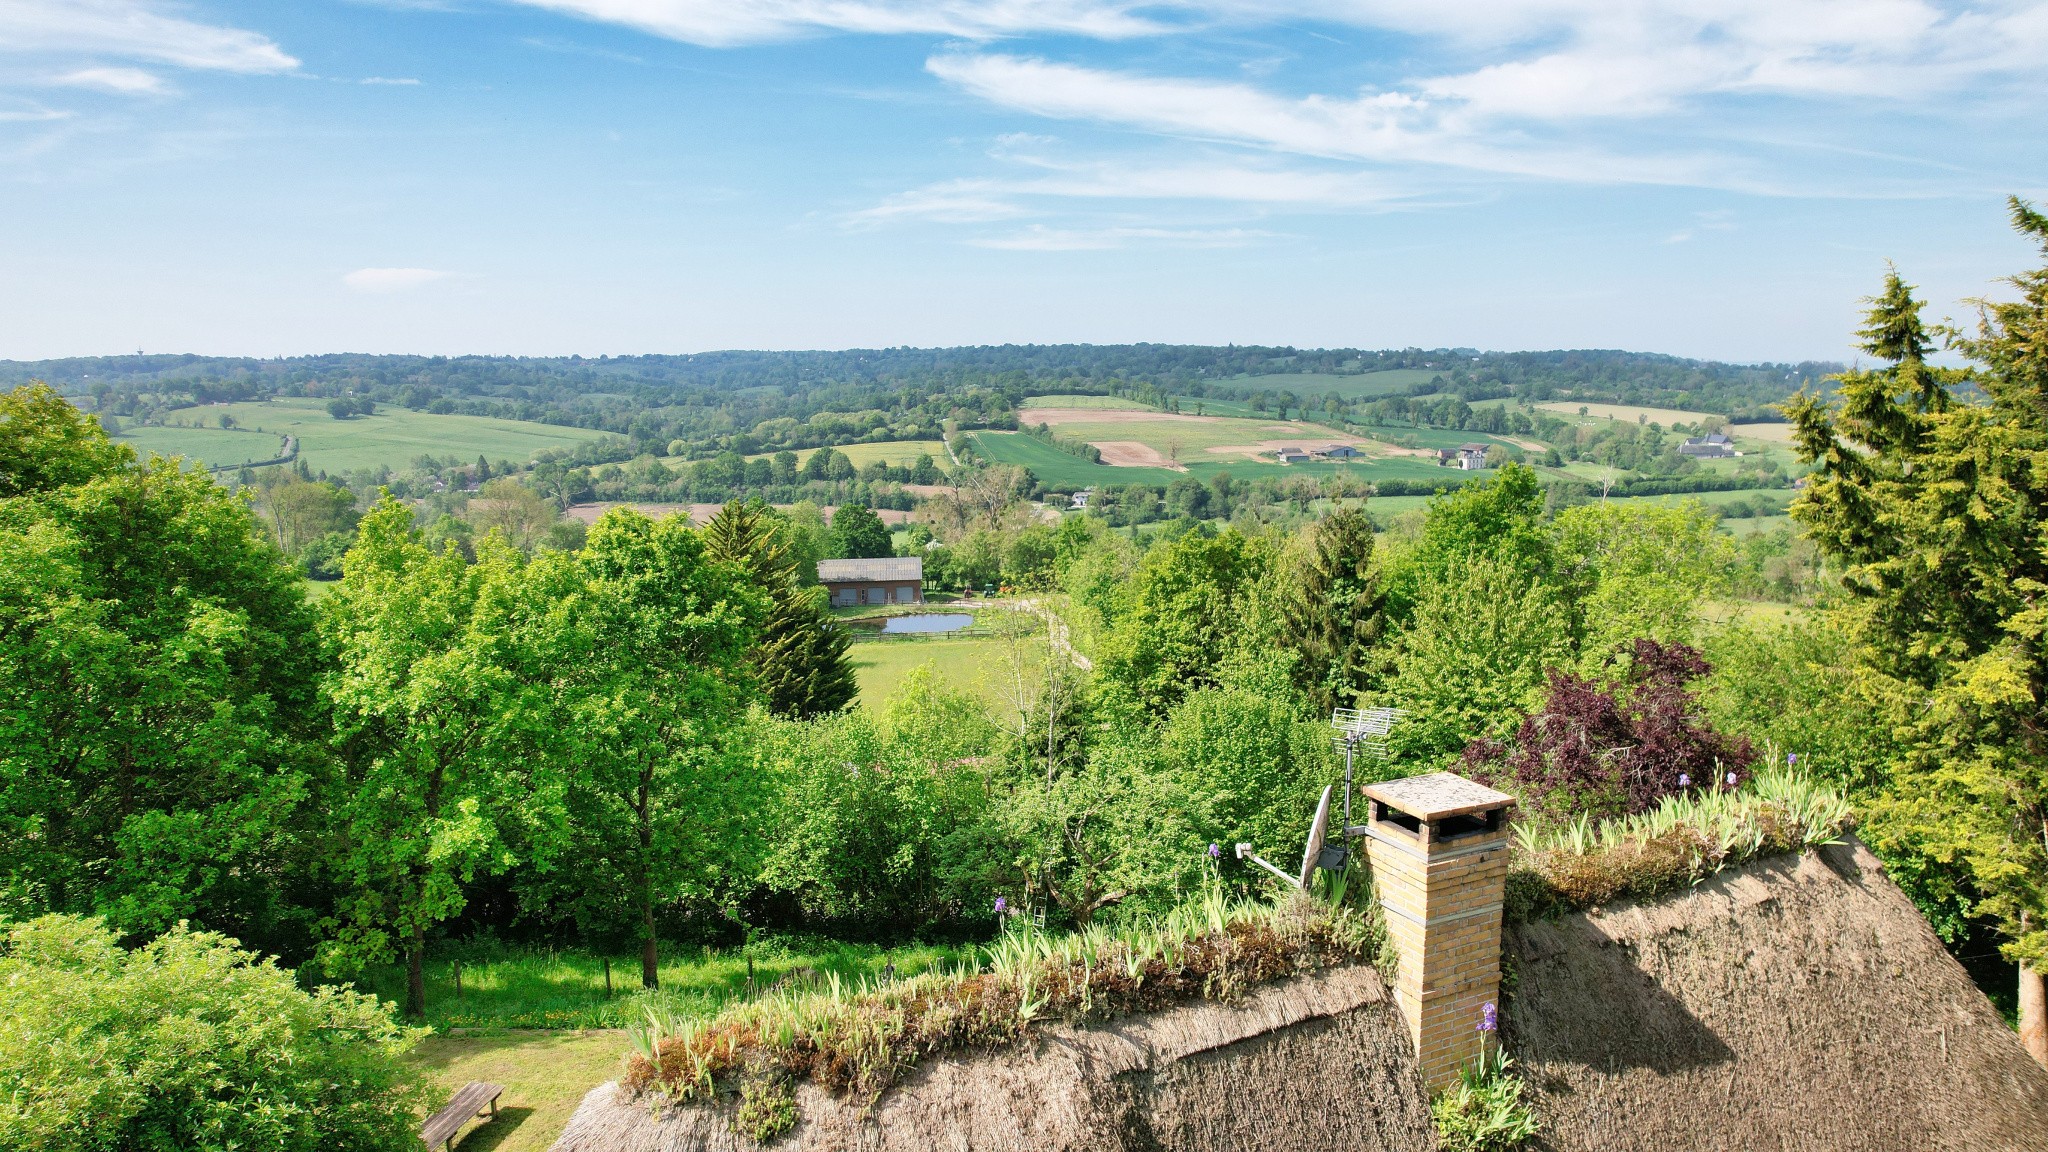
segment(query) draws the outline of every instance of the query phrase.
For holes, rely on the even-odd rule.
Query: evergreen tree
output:
[[[2048,729],[2040,721],[2048,698],[2048,664],[2041,651],[2048,628],[2048,360],[2048,266],[2009,279],[2018,301],[1983,305],[1975,336],[1950,333],[1952,345],[1977,365],[1966,372],[1926,364],[1930,343],[1910,288],[1893,273],[1871,305],[1862,347],[1885,366],[1840,375],[1838,409],[1804,393],[1789,406],[1801,456],[1816,466],[1810,485],[1791,510],[1822,550],[1844,562],[1848,603],[1838,621],[1865,644],[1867,672],[1891,705],[1890,727],[1904,739],[1887,788],[1869,804],[1868,837],[1888,859],[1909,860],[1922,904],[1974,900],[1976,913],[1996,919],[2007,937],[2006,953],[2021,964],[2022,1035],[2037,1058],[2048,1063],[2048,1009],[2040,972],[2048,962]],[[2048,218],[2015,198],[2010,204],[2015,227],[2048,252]],[[1957,403],[1949,390],[1965,376],[1988,396],[1987,403]]]
[[[1299,656],[1292,673],[1297,686],[1321,714],[1351,704],[1363,685],[1368,652],[1384,630],[1377,574],[1373,567],[1374,530],[1362,509],[1340,508],[1317,524],[1310,535],[1307,554],[1299,561],[1283,612],[1281,643]]]
[[[715,559],[743,567],[749,575],[753,586],[769,595],[771,605],[753,661],[771,709],[778,715],[808,718],[846,708],[859,690],[846,652],[851,639],[830,614],[823,587],[800,585],[788,542],[765,504],[733,501],[716,513],[704,530],[708,552]]]

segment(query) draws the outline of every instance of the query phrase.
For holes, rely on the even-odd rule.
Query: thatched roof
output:
[[[1563,1152],[1795,1150],[1803,1152],[1995,1152],[2048,1149],[2048,1074],[2034,1063],[1866,848],[1854,843],[1739,866],[1679,895],[1507,928],[1511,988],[1503,998],[1503,1032],[1529,1081],[1545,1131],[1538,1146]],[[1091,1029],[1047,1029],[1031,1047],[933,1061],[868,1109],[800,1085],[800,1126],[775,1146],[797,1152],[1032,1149],[1047,1152],[1297,1152],[1380,1149],[1426,1152],[1436,1146],[1407,1034],[1376,972],[1361,966],[1266,987],[1232,1007],[1207,1003]],[[657,1120],[647,1101],[626,1100],[608,1083],[589,1094],[552,1152],[750,1152],[756,1146],[731,1131],[728,1108],[672,1108]]]
[[[1976,1152],[2048,1148],[2048,1080],[1868,850],[1854,842],[1796,856],[1753,862],[1676,896],[1508,928],[1517,982],[1503,1012],[1505,1033],[1533,1089],[1550,1148],[1594,1150],[1892,1150]]]
[[[801,1152],[836,1150],[981,1152],[1182,1149],[1221,1152],[1372,1152],[1431,1148],[1429,1114],[1404,1029],[1376,971],[1361,966],[1267,987],[1230,1006],[1206,1003],[1092,1029],[1049,1028],[1029,1048],[934,1061],[888,1093],[868,1113],[859,1101],[839,1101],[806,1082],[797,1089],[801,1123],[775,1146]],[[731,1131],[726,1108],[671,1108],[657,1119],[647,1101],[628,1100],[610,1083],[590,1093],[551,1152],[739,1152],[756,1146]]]

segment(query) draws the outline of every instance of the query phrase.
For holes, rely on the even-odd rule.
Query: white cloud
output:
[[[1125,226],[1085,229],[1063,229],[1032,226],[1024,231],[1003,236],[983,237],[969,241],[975,246],[996,249],[1028,251],[1069,251],[1119,249],[1141,244],[1205,248],[1241,247],[1276,235],[1266,231],[1240,228],[1206,229]]]
[[[1616,156],[1573,146],[1533,145],[1481,130],[1459,107],[1400,92],[1365,93],[1354,98],[1284,97],[1248,85],[1208,80],[1149,77],[1006,55],[957,54],[932,57],[926,65],[935,75],[993,103],[1050,117],[1089,119],[1185,137],[1249,144],[1279,152],[1336,159],[1426,164],[1565,180],[1737,185],[1744,178],[1721,161],[1685,156]]]
[[[83,69],[56,77],[53,82],[65,86],[88,88],[126,95],[151,95],[166,92],[166,86],[161,78],[152,73],[138,69],[115,67],[96,67]]]
[[[389,293],[405,291],[448,277],[452,273],[433,269],[409,267],[371,267],[357,270],[342,276],[342,283],[354,290],[366,293]]]
[[[978,40],[1029,33],[1071,34],[1102,39],[1120,39],[1166,32],[1167,26],[1137,13],[1142,4],[1093,0],[512,0],[521,3],[639,29],[666,38],[712,47],[776,41],[822,31],[874,34],[923,34]]]
[[[0,3],[0,52],[102,56],[154,62],[187,68],[245,73],[275,73],[295,70],[300,63],[260,33],[185,19],[148,0],[5,0]]]
[[[419,86],[422,82],[416,78],[366,77],[357,82],[363,85],[386,86]]]
[[[999,157],[1030,167],[1039,174],[1024,177],[963,179],[940,182],[894,195],[877,205],[851,214],[847,223],[861,227],[914,219],[948,223],[983,223],[1040,214],[1042,202],[1078,200],[1224,202],[1240,205],[1310,209],[1396,207],[1409,199],[1409,194],[1379,174],[1212,162],[1152,164],[1126,161],[1076,163],[998,152]]]

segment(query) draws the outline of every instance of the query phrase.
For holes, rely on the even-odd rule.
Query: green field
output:
[[[934,636],[862,641],[851,645],[848,654],[857,674],[861,705],[878,711],[894,698],[912,671],[927,663],[932,664],[940,685],[976,695],[992,706],[997,706],[996,674],[1003,641],[992,636],[960,637]]]
[[[951,465],[944,442],[935,440],[894,442],[860,443],[835,446],[832,450],[845,456],[857,467],[864,467],[870,463],[878,461],[894,466],[909,466],[921,455],[929,455],[942,471],[950,470]],[[808,449],[797,452],[800,465],[813,456],[818,449]]]
[[[310,469],[334,473],[382,467],[400,471],[421,455],[472,460],[479,456],[523,463],[544,450],[568,448],[607,436],[599,431],[477,416],[431,414],[393,407],[380,409],[375,415],[339,420],[327,414],[325,401],[314,399],[283,399],[207,406],[173,412],[171,426],[128,429],[119,436],[142,451],[185,456],[213,464],[231,465],[275,457],[280,436],[291,433],[299,438],[300,455]],[[227,432],[216,427],[221,414],[231,416],[240,430]]]
[[[1224,471],[1239,480],[1309,476],[1352,475],[1368,481],[1390,479],[1440,479],[1465,475],[1439,468],[1432,460],[1410,456],[1368,457],[1352,463],[1322,462],[1286,465],[1229,454],[1183,455],[1188,462],[1184,470],[1150,467],[1125,467],[1091,463],[1062,452],[1022,433],[980,432],[972,435],[983,456],[994,462],[1026,466],[1041,483],[1058,488],[1132,484],[1165,485],[1183,477],[1192,477],[1206,483]],[[1317,442],[1314,437],[1300,437],[1303,446]]]
[[[276,458],[280,453],[283,436],[263,432],[191,427],[136,426],[117,434],[115,438],[132,446],[141,458],[183,456],[192,468],[207,465],[237,465]]]

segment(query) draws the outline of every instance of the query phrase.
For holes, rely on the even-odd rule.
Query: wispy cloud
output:
[[[1000,54],[950,54],[932,57],[926,66],[934,75],[993,103],[1049,117],[1093,120],[1182,137],[1247,144],[1279,152],[1327,158],[1432,165],[1552,179],[1680,184],[1737,182],[1744,177],[1726,159],[1664,154],[1622,156],[1580,146],[1535,143],[1484,130],[1457,107],[1406,92],[1365,93],[1351,98],[1281,96],[1243,83],[1140,75]]]
[[[968,242],[975,246],[994,249],[1026,251],[1070,251],[1120,249],[1141,245],[1206,248],[1242,247],[1274,236],[1270,231],[1240,228],[1206,229],[1136,226],[1117,226],[1097,228],[1053,228],[1035,225],[1018,232],[1004,235],[976,237]]]
[[[348,273],[341,278],[343,284],[361,293],[385,294],[405,291],[447,278],[453,274],[441,270],[413,267],[366,267]]]
[[[1219,161],[1150,163],[1130,160],[1063,161],[1036,154],[1018,154],[1004,150],[996,155],[1026,168],[1032,174],[1001,178],[969,178],[944,181],[890,196],[879,204],[852,213],[846,221],[857,228],[911,220],[951,223],[981,223],[1044,214],[1047,203],[1093,201],[1177,201],[1274,208],[1323,209],[1399,208],[1414,199],[1395,182],[1377,173],[1319,170]]]
[[[390,78],[378,76],[361,78],[358,83],[363,85],[382,86],[420,86],[423,82],[416,78]]]
[[[632,27],[670,39],[713,47],[777,41],[820,32],[880,34],[922,34],[978,40],[1031,33],[1069,34],[1102,39],[1121,39],[1159,34],[1171,27],[1139,11],[1160,6],[1099,0],[512,0],[519,3]]]
[[[0,3],[0,51],[15,53],[56,54],[148,61],[184,68],[245,73],[277,73],[295,70],[300,63],[267,37],[255,32],[196,21],[175,14],[166,6],[142,0],[6,0]]]
[[[165,92],[167,87],[161,77],[140,69],[120,67],[97,67],[77,70],[54,78],[53,83],[64,86],[86,88],[126,95],[153,95]]]

